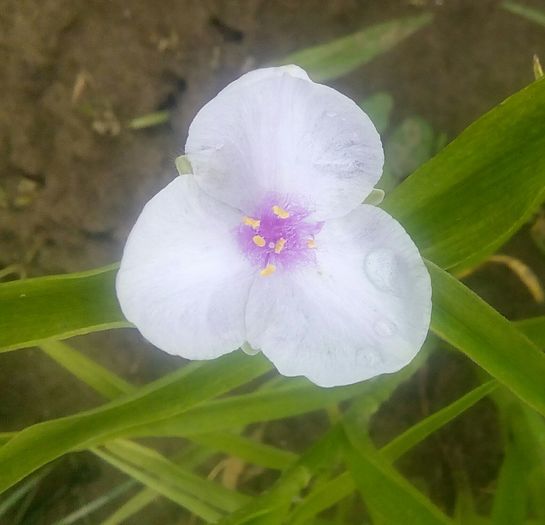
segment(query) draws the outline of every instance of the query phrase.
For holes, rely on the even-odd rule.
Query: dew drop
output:
[[[326,116],[332,118],[336,117],[338,113],[329,111],[325,113]]]
[[[396,333],[397,329],[396,325],[392,322],[388,320],[380,320],[374,323],[374,328],[375,332],[378,336],[383,337],[391,337]]]
[[[370,252],[367,256],[364,264],[366,274],[375,287],[383,291],[393,291],[395,287],[395,283],[397,268],[395,253],[388,249],[378,249]]]

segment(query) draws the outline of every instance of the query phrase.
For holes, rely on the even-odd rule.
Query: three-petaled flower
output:
[[[127,241],[117,280],[117,291],[122,310],[150,342],[166,352],[192,359],[211,359],[246,345],[262,351],[285,376],[303,375],[322,387],[349,384],[384,373],[397,371],[413,359],[427,335],[431,309],[430,277],[415,245],[399,223],[378,207],[362,204],[382,175],[383,153],[380,138],[370,119],[353,101],[329,87],[312,82],[301,68],[291,66],[251,71],[229,85],[199,111],[190,127],[185,151],[193,172],[176,178],[146,204]]]

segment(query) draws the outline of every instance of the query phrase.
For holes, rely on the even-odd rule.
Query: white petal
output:
[[[266,193],[271,192],[295,196],[315,210],[317,220],[343,216],[364,200],[380,177],[383,163],[383,152],[379,135],[367,115],[350,99],[331,88],[313,82],[303,76],[300,69],[270,68],[249,73],[228,86],[200,110],[190,127],[186,148],[198,184],[209,194],[250,214]]]
[[[246,300],[255,271],[245,260],[236,244],[233,230],[240,221],[240,214],[205,194],[197,185],[190,174],[177,178],[148,202],[137,221],[126,244],[116,284],[118,297],[124,314],[150,342],[168,353],[194,359],[210,359],[236,349],[245,342],[244,309]]]
[[[304,70],[298,66],[292,64],[278,67],[272,67],[256,69],[248,72],[226,86],[222,92],[232,88],[238,88],[243,85],[249,85],[261,80],[281,76],[288,74],[294,77],[310,81],[308,74]]]
[[[265,278],[257,278],[250,292],[246,315],[249,345],[261,349],[282,374],[289,376],[304,375],[320,386],[334,386],[354,383],[384,373],[397,371],[410,362],[423,344],[429,326],[431,311],[431,288],[429,275],[416,247],[398,222],[378,208],[364,204],[343,218],[327,222],[316,238],[317,264],[292,272],[277,273]]]

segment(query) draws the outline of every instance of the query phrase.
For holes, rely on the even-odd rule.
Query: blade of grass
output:
[[[82,355],[64,343],[52,341],[45,345],[44,350],[66,368],[106,397],[113,398],[125,391],[134,390],[132,386],[88,358]],[[206,441],[208,446],[215,444],[217,449],[223,449],[241,456],[247,460],[267,467],[271,465],[275,468],[285,468],[297,455],[258,443],[234,434],[218,436],[210,435],[202,437],[202,441]],[[165,466],[158,464],[149,466],[148,473],[160,478],[163,473],[160,468]],[[121,458],[131,463],[129,449],[126,455]],[[201,478],[195,477],[193,481],[196,486]]]
[[[528,452],[525,451],[526,437],[522,438],[519,430],[525,426],[524,416],[520,410],[509,410],[508,417],[509,421],[508,426],[512,429],[509,433],[504,459],[500,472],[492,509],[492,525],[521,525],[525,522],[527,501],[527,479],[531,466],[528,460]]]
[[[205,503],[196,498],[177,489],[167,484],[131,465],[109,453],[99,449],[92,449],[93,453],[105,461],[164,496],[208,522],[216,522],[221,516],[221,514]]]
[[[206,434],[191,436],[190,439],[195,443],[199,444],[244,460],[252,464],[276,470],[283,470],[286,468],[298,458],[297,454],[287,450],[283,450],[230,432],[224,432],[216,434]]]
[[[118,376],[77,351],[65,343],[56,341],[48,341],[41,344],[41,348],[58,363],[99,393],[110,399],[135,390],[133,386]],[[298,457],[293,453],[257,442],[233,433],[209,434],[192,437],[192,441],[238,457],[256,465],[282,470]],[[12,437],[15,433],[5,435],[5,441]],[[0,434],[0,445],[4,440],[2,434]]]
[[[107,451],[126,463],[157,479],[161,483],[165,483],[201,500],[218,509],[227,512],[231,512],[248,502],[249,498],[244,495],[228,489],[209,480],[204,479],[177,465],[156,451],[138,444],[124,440],[117,440],[105,445]]]
[[[188,411],[184,414],[141,426],[135,426],[125,433],[124,437],[167,436],[188,437],[205,433],[222,431],[227,429],[240,428],[252,423],[281,419],[315,411],[332,404],[346,400],[369,391],[373,381],[364,383],[332,389],[322,389],[311,384],[297,385],[292,388],[284,388],[277,391],[258,392],[249,394],[245,394],[212,401]]]
[[[87,503],[75,511],[66,516],[60,520],[55,522],[53,525],[70,525],[82,519],[87,517],[94,512],[115,500],[137,485],[136,481],[132,480],[129,480],[115,487],[106,493]]]
[[[153,423],[182,413],[192,406],[224,393],[261,375],[271,367],[262,356],[249,357],[238,352],[218,358],[204,365],[199,363],[170,375],[140,389],[134,393],[113,401],[101,407],[71,416],[34,425],[21,431],[6,444],[0,448],[0,493],[30,473],[48,462],[72,450],[88,447],[97,442],[108,440],[112,434],[125,432],[131,427]]]
[[[513,95],[473,123],[434,157],[419,168],[386,197],[381,207],[397,219],[409,233],[424,256],[445,269],[462,270],[480,263],[511,237],[536,211],[545,198],[545,157],[542,153],[545,147],[545,80],[539,80]]]
[[[137,513],[160,496],[160,494],[153,490],[145,487],[133,496],[101,523],[101,525],[118,525]],[[209,459],[213,454],[213,452],[207,451],[192,444],[185,449],[182,453],[176,455],[173,459],[174,463],[190,470]]]
[[[99,525],[118,525],[124,522],[135,514],[139,512],[148,505],[154,501],[155,501],[159,494],[155,491],[150,489],[143,489],[117,509],[106,519]]]
[[[296,507],[290,516],[289,523],[293,525],[301,525],[309,522],[318,514],[334,506],[353,493],[356,488],[354,480],[350,472],[346,471],[322,485],[313,489]]]
[[[515,327],[524,334],[537,346],[543,350],[545,347],[545,316],[540,316],[538,317],[530,318],[514,322]]]
[[[391,394],[398,384],[410,376],[426,358],[428,345],[426,345],[412,363],[394,375],[378,377],[358,384],[330,389],[324,389],[316,386],[305,380],[284,382],[280,387],[208,402],[177,417],[134,428],[124,437],[163,436],[189,437],[205,433],[222,431],[226,429],[239,428],[253,423],[290,417],[318,410],[342,401],[366,395],[365,409],[369,417]]]
[[[540,25],[545,26],[545,11],[537,9],[527,6],[521,4],[510,0],[505,0],[501,5],[501,7],[510,12],[516,14],[525,18]]]
[[[539,412],[545,415],[545,390],[542,385],[545,374],[545,355],[523,335],[507,320],[474,293],[453,277],[433,264],[428,262],[428,267],[432,280],[433,295],[432,330],[443,339],[459,349],[519,397]]]
[[[129,383],[123,379],[77,351],[67,344],[60,341],[48,340],[40,343],[40,348],[49,356],[83,382],[108,399],[114,399],[115,397],[135,391],[135,388]]]
[[[390,121],[390,117],[394,103],[392,96],[388,93],[384,92],[378,92],[366,98],[359,103],[359,106],[368,114],[375,126],[378,132],[382,134],[388,128]]]
[[[472,390],[457,400],[427,417],[404,432],[395,438],[382,448],[381,452],[388,461],[393,462],[430,435],[463,413],[498,387],[497,381],[489,381]]]
[[[17,434],[17,432],[0,432],[0,446],[5,444]]]
[[[452,403],[432,414],[408,429],[380,449],[380,453],[388,462],[393,462],[413,447],[463,413],[480,400],[494,390],[497,386],[496,381],[490,381],[477,387]],[[304,523],[315,515],[332,506],[351,494],[355,488],[354,480],[349,472],[344,472],[330,481],[312,491],[297,507],[291,515],[290,523],[296,525]],[[358,416],[362,415],[358,406]]]
[[[305,69],[313,80],[322,82],[328,80],[332,80],[344,75],[369,62],[374,58],[386,52],[421,28],[430,23],[432,19],[431,14],[424,14],[419,16],[402,18],[364,28],[360,31],[340,38],[327,43],[295,52],[278,61],[277,64],[296,64]]]
[[[520,525],[525,522],[526,510],[526,475],[526,465],[520,452],[512,442],[506,451],[504,461],[500,471],[492,513],[492,525]]]
[[[367,424],[373,415],[379,408],[383,402],[390,398],[392,394],[398,387],[403,382],[410,378],[425,360],[431,348],[433,342],[429,341],[422,350],[415,360],[408,366],[396,374],[384,376],[376,379],[370,383],[367,391],[363,392],[355,399],[354,403],[357,407],[359,419]],[[342,478],[338,484],[334,484],[328,492],[321,492],[323,497],[318,504],[320,505],[328,500],[333,498],[343,491],[346,486]],[[298,509],[295,509],[289,519],[289,523],[295,523],[294,518],[304,521],[305,515],[305,511],[299,513],[299,517],[297,517]],[[335,446],[338,446],[338,441],[340,439],[340,427],[330,432],[337,432]],[[346,495],[355,490],[351,478],[352,488]],[[276,484],[279,488],[282,484],[282,479]],[[307,463],[307,466],[316,467],[311,463]],[[314,490],[319,491],[320,486]],[[315,474],[314,468],[311,472]],[[304,461],[300,458],[299,462]]]
[[[376,451],[369,440],[348,417],[345,422],[346,441],[345,452],[347,464],[357,486],[367,505],[387,523],[417,523],[421,525],[452,525],[452,521],[404,478]]]
[[[131,326],[122,314],[113,290],[117,264],[86,272],[44,277],[8,282],[0,285],[0,352],[8,351],[36,345],[43,340],[51,338],[61,339],[101,330]]]
[[[270,518],[282,524],[293,500],[310,482],[311,476],[327,466],[333,462],[338,453],[342,437],[342,429],[338,426],[334,426],[304,452],[298,460],[284,472],[278,481],[264,494],[251,500],[249,503],[221,521],[219,525],[240,525],[254,522],[250,521],[259,517],[259,523],[271,523]]]
[[[45,468],[40,472],[26,480],[3,499],[0,503],[0,518],[3,516],[26,495],[37,486],[40,481],[51,471],[51,468]]]

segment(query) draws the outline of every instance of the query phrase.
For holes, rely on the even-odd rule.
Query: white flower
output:
[[[117,280],[117,293],[124,314],[152,344],[169,353],[192,359],[211,359],[248,344],[264,353],[284,376],[303,375],[322,387],[349,384],[402,368],[412,360],[426,337],[431,313],[431,289],[429,276],[417,249],[400,224],[379,208],[362,203],[382,175],[383,153],[379,136],[368,116],[352,101],[332,88],[312,82],[301,68],[292,66],[255,70],[234,81],[200,110],[191,125],[185,151],[194,173],[178,177],[147,203],[128,238]]]

